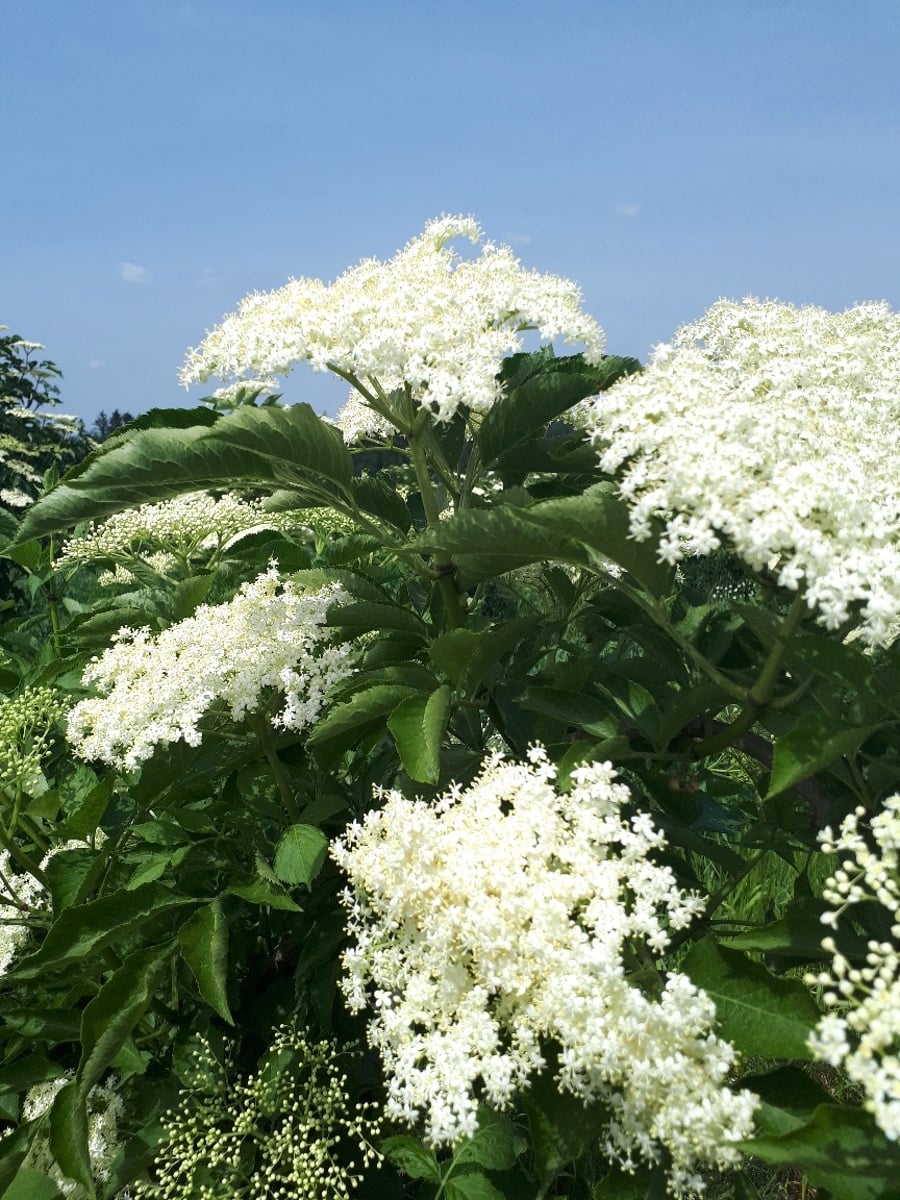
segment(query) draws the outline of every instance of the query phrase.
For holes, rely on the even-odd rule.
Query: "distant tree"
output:
[[[116,408],[108,416],[103,409],[98,414],[89,432],[91,437],[98,442],[102,442],[113,432],[134,420],[133,415],[129,412],[122,412]]]
[[[7,527],[10,517],[30,505],[39,493],[49,472],[58,474],[82,459],[93,444],[86,434],[82,422],[76,417],[40,410],[59,404],[59,386],[55,381],[62,377],[60,369],[51,360],[38,357],[44,347],[10,332],[6,326],[0,326],[0,510],[8,514],[2,524]]]

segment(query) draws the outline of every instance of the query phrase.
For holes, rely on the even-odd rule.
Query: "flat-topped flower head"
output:
[[[620,1163],[671,1154],[673,1188],[683,1192],[695,1187],[698,1164],[736,1162],[735,1141],[749,1135],[754,1103],[748,1093],[731,1093],[724,1083],[735,1061],[734,1049],[714,1035],[714,1004],[685,975],[670,974],[658,1000],[646,995],[628,981],[626,962],[631,942],[664,952],[672,929],[684,928],[703,909],[701,898],[681,890],[670,868],[653,860],[665,841],[646,814],[624,815],[630,793],[607,762],[579,768],[568,793],[556,788],[556,770],[537,746],[526,763],[509,763],[495,755],[466,790],[454,786],[436,803],[407,799],[395,791],[380,793],[380,807],[351,827],[332,852],[350,880],[345,899],[353,945],[345,952],[343,988],[352,1009],[373,1009],[368,1037],[385,1062],[388,1116],[412,1124],[421,1121],[434,1143],[452,1143],[475,1132],[479,1091],[494,1108],[506,1108],[546,1064],[541,1050],[548,1039],[558,1045],[560,1086],[587,1100],[601,1099],[615,1112],[606,1134],[606,1152]]]
[[[861,606],[861,637],[875,645],[891,641],[900,612],[900,482],[896,454],[900,414],[900,316],[881,303],[861,304],[836,315],[819,308],[752,300],[718,302],[699,321],[678,330],[671,345],[657,347],[645,372],[624,379],[581,409],[606,471],[621,471],[621,491],[630,504],[633,536],[648,537],[654,517],[665,522],[660,554],[671,561],[729,544],[754,569],[773,569],[781,586],[803,589],[828,629],[847,622],[853,605]]]
[[[326,624],[329,607],[348,598],[336,584],[306,593],[288,581],[280,582],[274,563],[268,571],[244,586],[232,600],[215,606],[201,605],[192,616],[152,636],[149,630],[121,630],[112,646],[85,668],[82,681],[97,688],[101,695],[80,701],[69,714],[68,738],[79,755],[132,769],[152,755],[156,746],[180,741],[199,746],[203,736],[198,723],[215,702],[222,703],[233,720],[239,721],[262,706],[266,689],[274,689],[284,700],[272,723],[295,730],[304,729],[318,717],[329,689],[352,672],[349,645],[334,643],[334,632]]]
[[[523,268],[509,247],[486,241],[475,259],[464,259],[447,245],[461,236],[480,243],[483,231],[472,217],[444,216],[431,223],[390,260],[365,259],[328,286],[314,279],[296,278],[277,291],[249,295],[188,357],[180,378],[186,386],[216,376],[227,381],[287,374],[294,365],[307,360],[314,370],[331,369],[370,388],[372,381],[400,380],[418,405],[439,421],[450,420],[461,404],[476,411],[488,408],[500,394],[497,376],[503,357],[522,348],[522,332],[533,328],[546,340],[558,338],[583,345],[591,362],[603,356],[604,336],[596,322],[582,311],[580,292],[572,281]]]

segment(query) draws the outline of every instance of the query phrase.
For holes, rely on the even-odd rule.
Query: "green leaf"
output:
[[[59,850],[50,857],[44,869],[48,881],[54,913],[60,913],[75,902],[84,883],[93,870],[99,856],[98,852],[87,847],[77,847]]]
[[[476,1163],[492,1170],[510,1170],[527,1147],[527,1142],[518,1132],[514,1124],[483,1104],[479,1109],[477,1130],[473,1136],[459,1145],[454,1155],[454,1164]]]
[[[435,666],[447,675],[457,692],[470,698],[477,692],[489,670],[511,651],[536,627],[541,618],[527,617],[516,617],[500,625],[481,631],[454,629],[435,638],[430,645],[430,656]]]
[[[593,1189],[592,1200],[665,1200],[669,1195],[665,1170],[663,1166],[652,1168],[646,1165],[630,1173],[613,1164],[608,1173]]]
[[[630,535],[627,506],[616,494],[612,484],[602,482],[579,495],[538,502],[526,508],[505,505],[486,510],[467,509],[419,535],[414,544],[418,549],[440,549],[460,557],[467,574],[474,580],[488,579],[534,562],[561,561],[596,567],[603,556],[619,564],[655,596],[667,592],[672,578],[671,568],[657,561],[655,539],[637,543]]]
[[[324,833],[316,827],[308,824],[293,824],[280,838],[275,850],[274,865],[275,873],[279,880],[292,886],[302,884],[309,887],[323,866],[327,856],[328,840]]]
[[[10,1190],[18,1178],[22,1164],[28,1153],[31,1144],[41,1124],[39,1118],[20,1124],[18,1128],[5,1134],[3,1141],[3,1152],[0,1158],[0,1196],[5,1197],[10,1194]]]
[[[64,1194],[53,1180],[44,1173],[27,1167],[22,1167],[17,1172],[12,1184],[6,1191],[2,1192],[3,1200],[64,1200]]]
[[[0,1091],[22,1091],[39,1083],[62,1077],[65,1073],[63,1067],[40,1054],[31,1053],[0,1069]]]
[[[608,357],[592,368],[579,356],[548,360],[543,367],[495,401],[485,415],[478,433],[477,440],[483,463],[487,466],[565,412],[579,401],[608,387],[620,377],[641,369],[636,359]]]
[[[370,476],[364,476],[352,480],[351,491],[354,500],[361,510],[374,516],[405,534],[412,524],[411,514],[404,499],[382,479]]]
[[[441,1174],[433,1152],[424,1146],[415,1138],[410,1135],[400,1135],[385,1139],[380,1145],[380,1149],[387,1159],[409,1177],[416,1179],[424,1179],[436,1183],[440,1182]]]
[[[81,1184],[90,1200],[94,1200],[96,1193],[94,1188],[88,1144],[88,1125],[84,1094],[80,1092],[77,1081],[73,1080],[59,1091],[54,1101],[50,1114],[50,1147],[64,1174]]]
[[[778,979],[764,967],[736,951],[717,946],[713,939],[705,939],[691,947],[683,967],[696,985],[706,991],[715,1004],[720,1033],[744,1055],[811,1060],[813,1056],[806,1042],[819,1018],[819,1012],[807,989],[799,981]]]
[[[82,1054],[74,1081],[79,1095],[85,1097],[106,1071],[151,1003],[158,983],[175,948],[175,941],[142,949],[130,953],[84,1009],[81,1027]]]
[[[821,944],[826,932],[836,938],[841,952],[851,958],[864,958],[866,953],[866,940],[845,926],[836,933],[823,927],[820,916],[830,907],[824,902],[809,897],[790,903],[783,917],[754,929],[750,929],[727,937],[727,945],[733,949],[762,953],[772,957],[790,960],[819,961],[824,955]]]
[[[284,890],[263,879],[259,879],[247,884],[232,885],[228,888],[226,894],[234,895],[252,904],[273,908],[277,910],[297,913],[303,911],[301,906],[296,903]]]
[[[834,1200],[896,1200],[900,1195],[900,1146],[886,1138],[867,1112],[833,1105],[821,1105],[809,1122],[780,1136],[762,1135],[737,1144],[741,1150],[770,1164],[789,1166],[804,1173],[814,1186],[828,1189]]]
[[[548,1186],[564,1166],[580,1156],[586,1146],[595,1141],[609,1120],[609,1112],[600,1104],[585,1105],[583,1099],[559,1090],[551,1074],[545,1070],[536,1078],[522,1101],[528,1120],[531,1147],[538,1178],[544,1188],[542,1194],[547,1195]]]
[[[311,747],[319,747],[332,740],[339,738],[345,739],[349,735],[356,736],[357,731],[386,716],[414,690],[401,685],[384,684],[366,688],[343,702],[333,705],[317,723],[307,741]]]
[[[429,696],[419,692],[403,700],[392,712],[386,724],[394,738],[404,768],[411,778],[419,782],[434,784],[438,782],[440,771],[440,751],[450,712],[450,689],[446,685],[435,689]]]
[[[611,711],[608,704],[592,696],[572,693],[565,690],[545,687],[529,687],[520,701],[522,707],[543,714],[569,726],[578,727],[597,737],[616,737],[619,733],[619,721]]]
[[[352,477],[352,459],[338,430],[321,421],[308,405],[299,404],[289,408],[242,408],[208,426],[194,425],[187,428],[149,428],[138,431],[88,463],[83,469],[69,472],[62,482],[29,510],[19,532],[20,542],[61,530],[77,522],[101,518],[122,509],[200,489],[214,487],[232,488],[240,483],[298,488],[335,485],[346,491]]]
[[[444,1193],[448,1200],[504,1200],[504,1196],[485,1175],[479,1172],[453,1175],[445,1184]]]
[[[334,607],[329,611],[326,623],[329,627],[336,628],[348,636],[366,634],[375,630],[392,630],[414,635],[425,641],[427,631],[423,622],[416,614],[396,605],[384,603],[357,602]]]
[[[819,771],[840,756],[853,754],[872,733],[876,727],[854,728],[817,712],[809,712],[801,715],[793,729],[777,739],[774,749],[774,756],[769,790],[765,799],[770,799]]]
[[[227,998],[228,928],[220,899],[216,898],[209,905],[199,909],[178,930],[178,940],[182,957],[194,974],[201,994],[208,1004],[229,1024],[234,1024]]]
[[[132,890],[121,889],[89,903],[73,906],[63,911],[54,923],[38,950],[25,958],[8,972],[8,976],[23,979],[37,978],[50,968],[58,968],[79,962],[104,949],[118,938],[131,935],[149,918],[184,906],[198,903],[195,899],[177,896],[157,883],[148,883]]]

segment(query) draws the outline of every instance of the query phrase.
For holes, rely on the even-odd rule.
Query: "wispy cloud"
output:
[[[512,232],[504,234],[502,240],[507,244],[514,247],[529,245],[532,241],[532,236],[525,233]]]
[[[106,361],[101,358],[91,358],[88,363],[88,368],[91,370],[101,370],[106,368]]]
[[[142,266],[128,261],[124,261],[119,264],[120,277],[123,282],[130,284],[145,284],[149,282],[150,278],[149,272]]]
[[[205,265],[198,270],[194,277],[195,286],[205,288],[214,286],[219,283],[220,276],[218,271],[211,266]]]
[[[638,217],[640,212],[640,205],[631,202],[623,203],[616,206],[613,211],[618,216],[627,219],[634,219]]]

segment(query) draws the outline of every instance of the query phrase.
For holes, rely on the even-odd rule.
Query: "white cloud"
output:
[[[106,368],[106,361],[101,358],[91,358],[88,363],[88,368],[91,370],[101,370]]]
[[[627,219],[633,219],[637,218],[640,212],[640,206],[635,203],[627,202],[629,203],[622,203],[616,206],[613,211],[618,216]]]
[[[524,233],[511,232],[504,235],[502,241],[513,247],[529,245],[532,241],[532,236]]]
[[[215,286],[220,280],[219,272],[214,268],[205,264],[195,275],[194,280],[195,286],[200,287],[210,287]]]
[[[125,283],[132,284],[144,284],[149,282],[150,276],[146,268],[132,262],[124,261],[119,264],[120,277]]]

